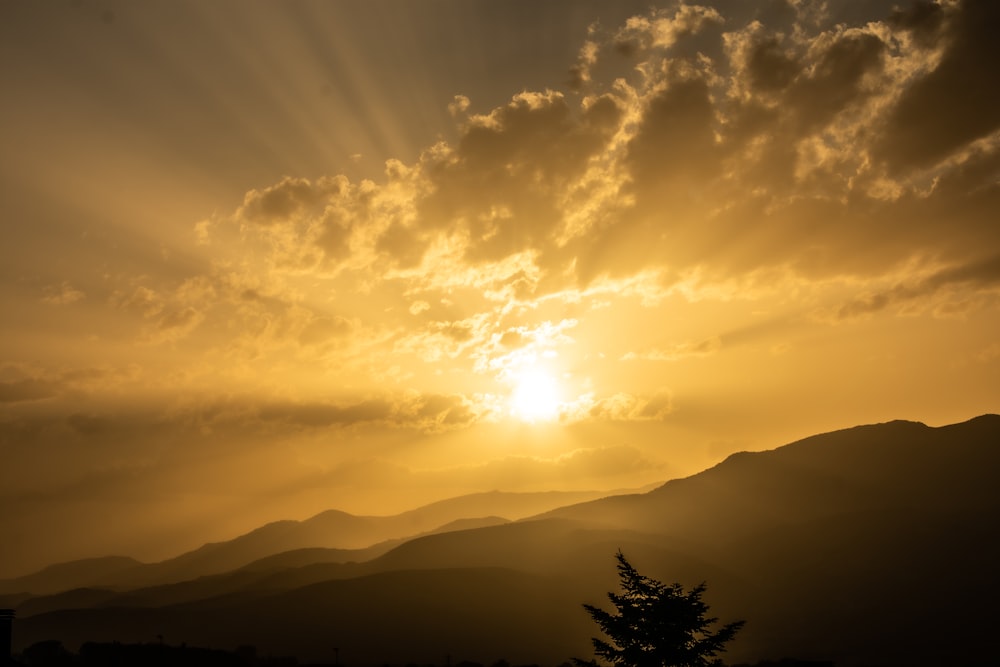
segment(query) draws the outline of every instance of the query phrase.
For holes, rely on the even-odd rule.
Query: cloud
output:
[[[386,393],[362,399],[335,401],[252,401],[243,405],[228,406],[203,412],[199,409],[184,418],[210,423],[213,429],[224,431],[236,426],[242,429],[255,424],[266,428],[279,424],[284,428],[307,431],[365,426],[410,429],[427,433],[466,428],[487,415],[488,407],[460,395],[428,394],[405,392],[401,394]]]
[[[336,197],[346,186],[346,181],[341,178],[323,178],[314,183],[304,178],[286,177],[277,184],[261,189],[252,190],[246,193],[242,206],[235,212],[238,218],[249,223],[270,226],[292,222],[300,218],[322,213],[331,197]]]
[[[489,404],[455,394],[400,392],[337,400],[283,400],[254,397],[187,396],[168,401],[102,402],[99,397],[73,396],[61,403],[58,388],[5,381],[0,387],[3,402],[47,399],[30,412],[8,413],[0,422],[0,447],[4,448],[6,465],[0,472],[2,496],[60,498],[93,497],[128,498],[130,493],[147,501],[163,494],[261,493],[317,466],[333,467],[347,461],[369,461],[385,451],[386,434],[405,432],[408,439],[470,428],[489,416]]]
[[[125,294],[121,292],[116,292],[112,297],[112,303],[117,307],[128,310],[141,312],[144,316],[151,317],[156,315],[162,311],[163,305],[161,297],[153,290],[144,286],[139,286],[129,294]]]
[[[485,343],[488,338],[493,319],[486,312],[468,318],[457,320],[433,320],[411,332],[403,333],[393,345],[393,352],[399,354],[414,354],[422,361],[429,363],[456,358],[467,353]]]
[[[58,384],[50,381],[34,378],[26,378],[22,379],[0,382],[0,403],[11,403],[40,400],[53,397],[58,393]]]
[[[389,159],[381,175],[355,180],[341,173],[307,179],[298,173],[247,191],[229,211],[196,224],[198,239],[210,242],[212,265],[180,278],[110,277],[118,289],[101,301],[87,288],[87,303],[111,304],[134,343],[194,351],[208,361],[169,375],[175,386],[216,375],[215,383],[242,382],[264,370],[290,383],[308,370],[328,374],[321,384],[346,373],[362,379],[345,400],[355,406],[386,382],[432,394],[458,376],[481,393],[509,390],[503,370],[555,352],[568,365],[576,341],[605,326],[597,311],[612,312],[623,302],[654,310],[673,300],[722,301],[808,293],[813,299],[803,310],[832,303],[826,322],[877,312],[901,314],[932,298],[942,311],[988,302],[988,284],[949,275],[945,267],[975,266],[995,238],[1000,142],[988,63],[995,47],[984,27],[996,19],[992,4],[972,1],[842,9],[803,3],[676,3],[631,17],[620,25],[591,25],[566,64],[576,83],[513,92],[507,100],[477,114],[461,90],[449,103],[454,132],[407,161]],[[688,341],[615,345],[610,358],[666,361],[710,356],[721,348],[709,330]],[[47,303],[66,304],[85,298],[73,283],[55,283],[44,292]],[[642,412],[605,397],[595,414],[636,416]],[[542,325],[576,322],[545,343]],[[10,397],[45,393],[26,384],[6,388]],[[815,294],[852,285],[854,296]]]
[[[85,298],[86,294],[82,291],[74,287],[68,282],[64,282],[57,286],[49,286],[44,289],[43,303],[59,306],[66,305],[77,302]]]
[[[618,392],[611,395],[599,397],[591,393],[585,394],[560,407],[560,420],[567,422],[578,422],[592,420],[623,422],[663,421],[674,411],[672,391],[666,389],[662,389],[650,395],[637,395],[626,392]]]
[[[73,413],[68,416],[66,420],[67,424],[77,433],[84,436],[98,436],[103,434],[109,429],[109,423],[107,419],[101,416],[77,413]]]
[[[640,309],[660,308],[674,298],[692,302],[811,295],[805,309],[835,303],[822,317],[830,323],[871,313],[956,312],[990,300],[996,288],[995,261],[981,252],[995,244],[1000,191],[1000,128],[993,73],[995,4],[969,0],[943,3],[920,2],[885,11],[855,5],[838,13],[814,3],[676,4],[631,17],[622,26],[591,25],[570,62],[572,85],[519,91],[482,113],[472,113],[469,98],[459,93],[449,103],[454,132],[407,162],[391,158],[378,178],[354,180],[340,173],[311,179],[294,174],[247,192],[230,211],[197,223],[195,235],[212,249],[212,266],[171,282],[148,275],[116,280],[117,289],[102,302],[117,310],[134,343],[200,351],[204,362],[161,376],[165,387],[211,379],[220,385],[264,377],[254,423],[312,429],[372,426],[430,431],[468,426],[491,415],[514,370],[555,355],[569,367],[576,342],[602,327],[617,332],[639,320],[603,322],[601,316],[626,301]],[[657,420],[671,413],[670,394],[640,396],[621,387],[603,387],[567,408],[568,419]],[[723,341],[706,333],[668,344],[631,341],[609,353],[614,360],[672,361],[716,354]],[[9,404],[41,402],[78,389],[56,371],[3,380],[0,395]],[[44,289],[45,303],[63,305],[84,299],[83,291],[66,281]],[[308,398],[347,375],[358,383],[326,401]],[[451,378],[462,378],[464,396],[440,391]],[[323,376],[300,388],[298,378]]]
[[[571,89],[578,90],[584,88],[591,80],[591,70],[598,61],[599,44],[595,41],[588,39],[580,49],[576,64],[570,68],[570,76],[569,85]],[[597,25],[592,25],[589,30],[592,35],[597,29]]]
[[[684,359],[706,357],[717,353],[722,347],[722,340],[718,336],[696,341],[688,341],[677,343],[665,348],[654,348],[639,352],[628,352],[621,358],[625,360],[662,361],[678,361]]]
[[[948,305],[956,290],[962,293],[961,301],[966,301],[970,293],[991,293],[995,299],[1000,292],[1000,256],[993,256],[985,259],[967,264],[940,268],[921,278],[898,283],[891,288],[867,294],[843,304],[836,312],[836,320],[854,319],[893,307],[901,307],[918,301],[918,307],[930,303],[938,314],[954,314],[962,308]]]
[[[463,247],[462,260],[473,265],[496,263],[529,250],[539,254],[547,249],[561,229],[560,200],[565,192],[584,175],[589,159],[600,150],[617,125],[619,111],[611,97],[598,98],[585,107],[574,109],[563,93],[550,90],[542,92],[525,92],[515,95],[508,104],[468,119],[457,146],[426,153],[420,168],[428,177],[428,193],[421,199],[417,211],[420,226],[460,241]]]
[[[467,116],[467,98],[455,98],[460,139],[428,148],[416,164],[389,163],[386,182],[351,183],[341,176],[311,181],[291,178],[248,194],[234,217],[268,242],[272,266],[289,270],[345,270],[399,278],[430,291],[463,284],[487,285],[496,299],[527,299],[657,269],[675,277],[696,269],[714,281],[785,266],[810,279],[839,274],[871,275],[921,254],[940,253],[944,261],[962,259],[986,233],[979,222],[995,202],[997,185],[986,172],[970,173],[967,154],[978,140],[979,162],[996,160],[997,146],[987,141],[1000,118],[987,66],[994,47],[987,28],[996,13],[989,3],[971,1],[938,5],[917,4],[855,25],[833,24],[821,15],[804,11],[767,13],[745,20],[709,6],[683,4],[634,17],[616,32],[591,28],[574,70],[583,94],[525,91],[487,113]],[[926,212],[959,206],[970,212],[947,229]]]
[[[138,341],[149,344],[157,344],[177,341],[189,335],[205,318],[204,306],[214,298],[214,288],[207,277],[199,276],[185,281],[173,291],[165,290],[158,291],[143,285],[138,286],[130,292],[117,291],[111,295],[110,302],[114,306],[124,311],[140,314],[143,325],[138,337]]]
[[[1000,129],[1000,90],[987,83],[994,72],[993,64],[1000,58],[1000,47],[995,40],[995,28],[1000,22],[1000,6],[988,0],[966,0],[962,3],[933,5],[920,3],[905,11],[898,11],[891,17],[891,22],[914,35],[920,44],[933,44],[935,40],[945,45],[939,62],[934,69],[916,80],[902,92],[897,105],[887,114],[884,137],[877,143],[876,154],[885,159],[893,170],[901,172],[934,164],[977,139],[988,136]]]
[[[448,110],[451,115],[455,117],[459,117],[467,112],[471,103],[468,97],[461,95],[455,95],[451,103],[448,104]]]
[[[479,346],[473,355],[476,370],[497,373],[499,378],[505,381],[509,380],[511,375],[524,368],[533,366],[541,359],[554,354],[557,348],[573,344],[574,340],[569,332],[579,324],[577,320],[568,318],[557,322],[543,321],[532,326],[524,325],[513,327],[501,332],[492,332],[488,340]]]
[[[627,55],[634,55],[641,49],[669,49],[675,46],[682,38],[696,36],[708,26],[719,27],[725,22],[722,16],[715,8],[698,5],[690,5],[682,2],[674,9],[654,9],[649,15],[632,17],[626,23],[614,36],[614,45],[618,51]]]
[[[159,343],[181,339],[193,331],[204,319],[204,314],[191,306],[165,310],[157,316],[145,335],[145,340],[152,343]]]
[[[0,365],[0,403],[16,403],[38,401],[69,395],[83,395],[100,393],[136,380],[139,374],[138,369],[133,365],[122,368],[110,368],[82,367],[59,370],[47,370],[19,364]]]
[[[832,323],[873,313],[958,312],[990,304],[991,283],[954,273],[960,266],[988,270],[980,251],[995,242],[995,212],[1000,204],[1000,131],[990,123],[992,78],[977,62],[993,53],[979,26],[993,18],[993,9],[974,1],[878,8],[821,11],[819,5],[772,3],[768,7],[679,3],[633,17],[620,26],[592,25],[581,39],[569,87],[518,91],[505,102],[477,114],[461,93],[450,101],[454,138],[430,146],[408,163],[390,158],[380,179],[290,176],[247,192],[238,207],[197,227],[224,256],[205,274],[172,286],[141,280],[120,289],[111,302],[137,319],[136,339],[149,344],[211,339],[229,380],[251,377],[251,369],[269,368],[287,379],[310,370],[362,378],[343,402],[289,411],[282,419],[374,424],[422,423],[391,400],[366,404],[366,398],[410,387],[435,395],[449,378],[464,383],[468,413],[456,406],[419,426],[425,430],[472,422],[491,412],[471,389],[502,402],[515,370],[553,355],[568,366],[577,337],[616,325],[599,317],[626,302],[651,310],[677,299],[693,302],[803,298],[800,312],[819,312],[811,321]],[[663,419],[672,401],[637,396],[620,386],[603,388],[566,410],[571,419]],[[687,341],[615,344],[612,359],[655,361],[705,358],[721,350],[722,339],[708,331]],[[928,133],[922,102],[940,94],[948,98]],[[948,95],[943,81],[955,81],[960,94]]]
[[[298,336],[299,343],[308,346],[319,346],[330,341],[341,338],[349,334],[352,328],[351,324],[346,318],[340,317],[313,316],[308,323],[302,329]]]

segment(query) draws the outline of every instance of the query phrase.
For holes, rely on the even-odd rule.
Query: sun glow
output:
[[[511,412],[513,416],[526,422],[545,421],[555,419],[558,415],[561,402],[561,397],[558,385],[554,377],[544,370],[534,368],[519,373],[510,400]]]

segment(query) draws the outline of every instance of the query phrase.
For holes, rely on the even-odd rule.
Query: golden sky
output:
[[[18,574],[56,560],[114,553],[157,559],[282,518],[304,518],[327,508],[385,514],[469,491],[633,488],[697,471],[738,450],[770,448],[824,430],[900,418],[941,425],[1000,410],[1000,114],[998,5],[988,0],[903,3],[791,0],[695,4],[558,0],[543,3],[396,0],[248,2],[56,0],[0,3],[0,192],[4,240],[0,247],[0,489],[1,573]]]

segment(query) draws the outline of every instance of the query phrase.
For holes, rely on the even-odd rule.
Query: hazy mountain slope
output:
[[[56,594],[32,597],[20,602],[16,607],[18,616],[25,617],[57,610],[99,607],[109,601],[117,599],[120,594],[112,590],[102,589],[78,588]]]
[[[273,572],[317,564],[334,564],[370,561],[406,541],[404,537],[397,540],[389,540],[364,549],[352,549],[304,548],[279,553],[256,560],[238,569],[237,571]]]
[[[103,589],[77,589],[52,595],[35,597],[19,603],[22,613],[33,614],[78,607],[158,607],[214,598],[237,595],[252,597],[288,590],[323,581],[353,577],[393,569],[380,566],[377,557],[406,541],[392,540],[362,550],[314,549],[301,549],[270,556],[233,571],[181,581],[135,588],[119,592]],[[460,530],[462,526],[491,526],[508,523],[496,517],[454,522],[429,533],[433,535]]]
[[[671,481],[651,492],[602,499],[554,510],[545,516],[577,519],[624,528],[659,532],[718,545],[766,529],[851,511],[896,508],[909,508],[934,513],[962,507],[998,506],[1000,499],[991,480],[1000,463],[1000,415],[987,415],[959,424],[934,429],[918,423],[901,421],[858,427],[816,436],[770,451],[734,454],[715,467],[687,478]]]
[[[610,584],[612,573],[607,567],[607,551],[622,545],[648,544],[648,537],[625,531],[600,531],[580,530],[575,523],[563,520],[545,520],[503,525],[484,530],[473,529],[415,539],[381,557],[364,562],[313,562],[293,567],[264,567],[267,563],[293,561],[300,557],[299,552],[280,554],[232,572],[173,583],[139,588],[118,593],[83,589],[33,599],[21,606],[33,614],[75,606],[59,602],[74,600],[75,595],[103,595],[85,606],[104,607],[159,607],[203,600],[215,605],[215,599],[236,596],[248,599],[331,580],[352,578],[392,571],[481,567],[508,567],[535,574],[566,574],[571,571],[606,578]],[[691,570],[703,571],[706,564],[698,562]]]
[[[513,492],[492,491],[465,495],[436,502],[398,515],[400,521],[408,521],[417,526],[439,526],[457,519],[493,516],[516,520],[539,514],[556,508],[600,498],[628,493],[629,489],[615,492],[585,491]]]
[[[303,522],[283,522],[268,525],[229,542],[209,545],[174,559],[150,565],[140,573],[132,571],[112,582],[118,586],[181,582],[242,568],[271,569],[315,563],[345,563],[370,560],[405,540],[409,534],[404,532],[438,519],[439,513],[431,511],[417,519],[413,516],[375,517],[359,517],[336,511],[329,511]],[[468,526],[490,526],[507,521],[498,517],[457,519],[416,534],[431,534],[461,530]],[[323,548],[324,544],[335,542],[363,543],[382,535],[400,534],[404,536],[382,540],[366,548]],[[321,552],[304,545],[320,545]]]
[[[439,530],[461,529],[467,525],[458,522],[475,520],[490,524],[543,512],[562,505],[602,496],[600,491],[519,493],[495,491],[468,495],[438,502],[393,516],[357,516],[331,509],[303,521],[279,521],[268,524],[228,541],[208,544],[179,556],[161,562],[144,564],[127,558],[90,559],[57,565],[28,576],[0,581],[0,593],[20,593],[49,594],[74,588],[91,587],[124,589],[178,582],[229,571],[284,552],[315,548],[343,550],[343,554],[329,550],[320,562],[328,562],[341,556],[346,560],[371,558],[373,554],[358,551],[377,545]]]
[[[49,566],[33,574],[11,579],[0,579],[0,591],[7,593],[32,592],[37,593],[48,593],[80,587],[142,566],[144,564],[129,557],[111,556],[107,557],[83,559]]]
[[[369,561],[414,538],[410,537],[384,541],[363,549],[353,549],[303,548],[279,553],[256,560],[240,568],[244,570],[262,570],[271,571],[302,567],[306,565],[362,562]],[[458,519],[425,534],[437,534],[506,524],[509,520],[498,517],[484,517],[471,519]]]

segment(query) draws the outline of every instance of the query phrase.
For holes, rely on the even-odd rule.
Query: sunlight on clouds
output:
[[[298,35],[300,27],[339,14],[338,3],[295,8],[261,4],[242,14],[262,48],[214,39],[198,53],[152,29],[163,58],[135,59],[131,21],[118,21],[78,82],[44,69],[23,80],[52,86],[44,112],[23,107],[6,127],[20,129],[37,114],[38,146],[12,135],[12,197],[24,189],[10,219],[25,221],[6,253],[7,278],[0,286],[8,316],[0,340],[0,444],[14,450],[4,478],[26,494],[47,460],[59,460],[49,484],[91,493],[88,480],[108,480],[107,493],[123,498],[187,492],[185,470],[199,470],[192,497],[207,495],[211,476],[225,477],[230,506],[267,490],[288,500],[305,483],[315,504],[331,497],[350,502],[350,479],[367,502],[413,490],[423,499],[442,489],[600,487],[667,473],[666,460],[702,465],[704,443],[737,441],[755,447],[864,419],[959,419],[996,408],[1000,285],[996,219],[1000,204],[1000,102],[995,90],[997,3],[950,0],[891,8],[885,3],[782,2],[666,3],[607,21],[585,16],[579,36],[558,35],[563,63],[534,63],[475,33],[449,35],[468,51],[387,49],[382,20],[360,3],[345,15],[372,21],[357,41]],[[217,107],[192,105],[178,123],[171,113],[202,88],[231,113],[196,133],[180,130]],[[490,47],[498,73],[452,57]],[[474,73],[460,84],[433,69],[443,61]],[[225,26],[226,9],[221,5],[191,15],[204,18]],[[415,9],[433,35],[449,22]],[[62,96],[89,105],[63,117]],[[166,164],[145,150],[170,142]],[[423,43],[400,22],[400,44]],[[261,71],[287,75],[260,86]],[[256,487],[225,474],[238,467]],[[535,69],[563,74],[541,82]],[[133,18],[153,24],[138,3]],[[123,80],[87,79],[91,71]]]

